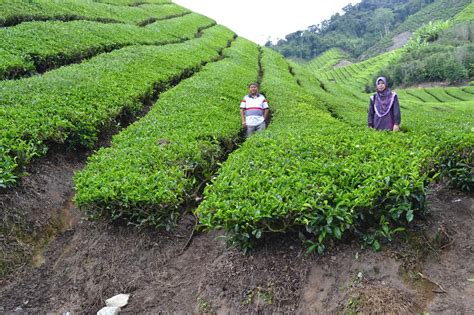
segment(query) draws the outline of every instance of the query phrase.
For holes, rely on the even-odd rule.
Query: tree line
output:
[[[337,13],[330,18],[316,25],[311,25],[305,30],[300,30],[289,34],[275,44],[269,41],[265,46],[275,49],[287,57],[309,60],[329,49],[336,47],[343,49],[354,57],[358,57],[371,47],[390,36],[395,29],[410,17],[434,2],[448,2],[453,0],[388,0],[384,1],[370,0],[363,0],[355,5],[350,4],[343,8],[343,14]],[[458,0],[456,7],[462,7],[471,1],[465,0]]]

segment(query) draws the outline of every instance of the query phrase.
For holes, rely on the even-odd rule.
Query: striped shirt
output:
[[[264,122],[264,110],[269,108],[267,101],[262,94],[257,94],[255,97],[248,93],[243,99],[240,104],[240,108],[245,110],[246,126],[257,126]]]

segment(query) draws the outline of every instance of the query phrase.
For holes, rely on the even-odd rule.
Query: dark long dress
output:
[[[376,94],[370,98],[370,102],[368,114],[368,125],[370,128],[374,128],[378,130],[393,130],[394,125],[400,125],[401,119],[400,107],[399,105],[398,96],[393,92],[390,93],[394,93],[393,97],[393,101],[388,112],[382,113],[376,110],[375,106],[376,98]]]

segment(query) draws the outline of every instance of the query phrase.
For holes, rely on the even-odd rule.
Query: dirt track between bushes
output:
[[[170,233],[151,230],[139,230],[131,226],[119,225],[108,222],[89,222],[73,204],[72,173],[84,165],[84,157],[65,155],[43,161],[35,166],[36,170],[22,180],[19,188],[1,195],[4,223],[3,228],[12,227],[7,238],[0,243],[4,252],[11,252],[15,266],[9,275],[0,279],[0,312],[25,311],[32,313],[58,312],[93,313],[103,307],[107,298],[120,293],[131,293],[129,305],[123,309],[124,313],[175,313],[232,314],[239,313],[264,314],[273,312],[306,314],[358,312],[371,313],[417,313],[426,311],[433,314],[450,313],[468,314],[474,312],[474,283],[467,280],[474,278],[474,197],[434,186],[429,196],[430,212],[426,219],[416,221],[408,232],[392,243],[384,245],[381,253],[361,248],[356,241],[335,246],[323,255],[305,255],[305,249],[295,235],[287,235],[272,239],[246,254],[235,248],[228,248],[220,237],[223,232],[197,233],[187,248],[183,250],[193,230],[195,218],[190,214],[184,215],[177,229]],[[15,228],[4,224],[8,218],[17,222]]]

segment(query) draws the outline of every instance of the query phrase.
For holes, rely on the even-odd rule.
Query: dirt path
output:
[[[50,222],[63,222],[55,226],[60,234],[47,245],[36,250],[32,264],[20,268],[0,281],[0,312],[20,310],[36,313],[54,312],[93,313],[104,306],[104,300],[118,293],[131,293],[131,299],[123,313],[206,314],[246,313],[250,314],[285,313],[311,314],[355,312],[414,313],[427,311],[433,314],[448,313],[470,314],[474,312],[474,283],[467,280],[474,278],[474,247],[472,227],[474,223],[474,197],[438,188],[430,194],[430,213],[426,219],[417,221],[411,231],[391,244],[385,245],[380,253],[362,249],[356,243],[340,244],[322,256],[313,255],[307,256],[297,237],[288,235],[270,240],[246,255],[237,249],[227,248],[219,232],[196,234],[186,251],[182,251],[194,227],[194,218],[189,214],[184,216],[175,232],[169,233],[150,230],[138,230],[131,226],[118,226],[105,222],[89,222],[83,218],[83,214],[70,203],[71,187],[69,171],[59,176],[51,165],[42,170],[57,178],[53,183],[47,175],[36,174],[29,178],[47,186],[36,194],[28,194],[29,202],[21,196],[30,208],[28,222],[50,226]],[[49,207],[43,208],[33,202],[37,198],[43,199],[53,197]],[[83,162],[72,159],[66,168],[71,172]],[[39,227],[33,227],[31,231],[40,231]]]

